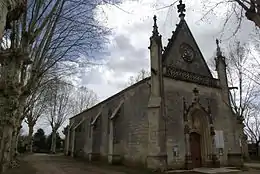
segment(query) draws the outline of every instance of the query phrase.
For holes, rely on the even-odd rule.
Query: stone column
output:
[[[75,130],[76,129],[72,128],[72,139],[71,144],[72,142],[71,146],[72,146],[71,152],[71,156],[74,157],[75,141]]]
[[[148,105],[148,109],[147,113],[148,117],[148,153],[146,163],[148,168],[155,170],[167,170],[167,163],[166,140],[167,140],[166,133],[166,122],[165,109],[164,86],[163,76],[162,55],[162,48],[161,35],[159,35],[158,29],[156,21],[157,21],[156,16],[154,16],[153,34],[150,38],[150,54],[151,76],[151,81],[150,79],[151,84],[150,95]]]
[[[65,155],[69,155],[70,139],[70,130],[71,132],[70,127],[68,127],[68,130],[66,138],[66,147],[65,145],[66,148]]]
[[[185,144],[185,168],[187,169],[191,169],[193,168],[192,163],[191,157],[190,146],[190,129],[187,123],[186,122],[184,128]]]
[[[93,159],[93,141],[94,135],[93,137],[94,131],[94,127],[95,125],[90,124],[90,133],[89,144],[88,159],[90,161],[94,160]]]
[[[212,167],[220,167],[220,162],[216,154],[216,148],[215,135],[215,131],[213,125],[211,125],[210,128],[210,132],[212,143],[212,150],[211,157],[212,163]]]
[[[113,164],[113,160],[114,148],[114,137],[113,139],[114,135],[113,120],[109,120],[109,138],[108,142],[109,140],[108,145],[109,146],[108,153],[108,162],[111,164]]]

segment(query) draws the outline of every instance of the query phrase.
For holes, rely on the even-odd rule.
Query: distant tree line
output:
[[[47,153],[51,152],[52,137],[52,133],[48,135],[46,135],[44,130],[40,128],[37,131],[33,136],[33,143],[32,147],[33,152],[40,153]],[[28,138],[29,137],[20,135],[18,142],[18,152],[21,153],[29,152],[30,150],[29,145]],[[64,140],[60,137],[59,133],[56,133],[56,144],[57,152],[62,151],[63,149],[64,144]]]

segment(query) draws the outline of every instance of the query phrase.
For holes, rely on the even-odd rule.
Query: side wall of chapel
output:
[[[107,161],[107,158],[109,154],[109,134],[110,132],[109,125],[111,113],[113,113],[120,103],[120,101],[124,99],[124,103],[121,105],[119,113],[115,115],[114,122],[114,134],[113,138],[114,148],[114,153],[123,157],[123,161],[128,164],[133,163],[140,164],[144,164],[147,156],[148,133],[148,129],[147,108],[150,91],[148,81],[148,78],[130,88],[118,95],[112,97],[104,102],[102,102],[94,107],[71,119],[71,122],[75,122],[79,123],[81,119],[81,115],[87,119],[79,126],[81,130],[75,132],[75,151],[80,157],[80,151],[87,158],[89,153],[99,154],[100,158]],[[93,121],[100,110],[102,110],[100,115],[95,122],[95,126],[92,136],[91,133],[91,128],[90,123]],[[71,151],[72,138],[70,138],[70,149]]]

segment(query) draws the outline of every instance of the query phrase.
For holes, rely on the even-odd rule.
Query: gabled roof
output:
[[[189,29],[188,25],[184,19],[181,19],[179,23],[177,26],[175,31],[173,31],[173,36],[172,34],[171,40],[170,38],[167,46],[166,46],[162,56],[164,66],[166,62],[166,59],[170,57],[170,53],[172,48],[173,48],[177,38],[181,31],[186,32],[187,32],[190,40],[194,44],[196,48],[194,48],[198,53],[198,57],[202,59],[201,62],[205,65],[203,65],[205,68],[208,74],[208,76],[213,78],[213,77],[209,68],[203,56],[195,39],[192,34],[190,29]]]

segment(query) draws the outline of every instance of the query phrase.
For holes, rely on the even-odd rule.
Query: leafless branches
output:
[[[247,44],[243,44],[237,41],[232,46],[231,44],[229,54],[227,60],[227,65],[228,63],[227,69],[231,86],[237,86],[238,90],[230,90],[231,96],[231,103],[236,114],[238,116],[244,120],[245,128],[245,132],[252,141],[259,143],[260,139],[259,128],[259,111],[260,113],[259,100],[260,95],[259,92],[259,85],[255,76],[249,72],[253,71],[252,66],[257,64],[254,59],[251,55],[251,47]]]
[[[56,150],[56,134],[59,129],[64,123],[72,113],[71,105],[72,103],[71,95],[72,89],[72,85],[68,84],[63,81],[58,80],[53,83],[49,84],[48,89],[45,96],[46,104],[46,111],[45,113],[47,122],[51,128],[52,130],[52,143],[51,150],[54,154]]]
[[[150,76],[150,72],[149,72],[144,69],[143,69],[135,76],[130,76],[130,77],[126,85],[126,86],[130,86],[144,79],[149,76]]]
[[[73,115],[74,115],[78,114],[84,110],[89,108],[96,104],[98,100],[97,97],[97,95],[92,91],[87,88],[82,86],[83,87],[77,88],[76,87],[75,94],[73,94],[73,102],[72,109]]]
[[[224,14],[224,18],[222,32],[223,33],[225,29],[229,26],[230,22],[232,25],[232,34],[227,39],[227,40],[236,35],[241,28],[243,24],[244,25],[243,21],[248,20],[252,21],[258,27],[256,28],[260,28],[260,21],[259,4],[258,0],[223,0],[218,2],[212,1],[207,1],[203,0],[204,8],[205,9],[206,7],[206,11],[201,20],[203,20],[211,13],[220,17]]]

